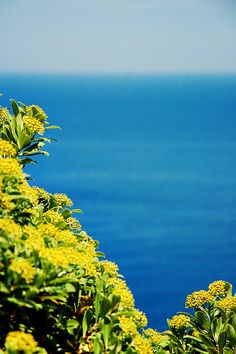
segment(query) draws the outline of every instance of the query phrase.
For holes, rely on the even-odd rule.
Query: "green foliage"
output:
[[[41,188],[29,185],[28,177],[21,168],[33,161],[31,157],[40,154],[49,155],[41,148],[52,140],[43,136],[46,130],[56,126],[48,126],[47,117],[43,110],[35,105],[28,106],[11,100],[12,113],[6,108],[0,106],[0,281],[0,346],[5,353],[101,353],[152,353],[152,343],[140,334],[147,321],[145,315],[134,307],[134,299],[122,276],[118,272],[118,268],[114,263],[99,259],[105,255],[97,250],[98,242],[94,240],[83,231],[78,220],[73,217],[73,213],[81,213],[81,209],[72,209],[72,202],[65,194],[51,194]]]
[[[26,164],[34,162],[31,157],[39,154],[48,155],[42,148],[53,139],[42,136],[46,130],[59,127],[48,125],[47,116],[41,108],[35,105],[28,106],[11,100],[12,113],[6,108],[0,106],[0,305],[0,352],[9,354],[60,353],[83,354],[87,353],[134,354],[170,353],[177,354],[188,353],[231,354],[236,353],[236,297],[232,295],[232,285],[223,281],[217,281],[209,285],[209,289],[196,292],[187,297],[186,308],[193,308],[193,314],[181,313],[168,320],[169,329],[161,334],[151,328],[145,329],[147,322],[146,316],[135,308],[132,293],[118,271],[117,265],[106,260],[99,260],[105,257],[97,248],[99,243],[92,239],[83,229],[73,213],[81,213],[81,209],[72,209],[72,201],[64,194],[51,194],[41,188],[28,184],[29,176],[22,171]]]

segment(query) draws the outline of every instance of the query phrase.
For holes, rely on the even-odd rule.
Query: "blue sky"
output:
[[[0,64],[0,71],[23,72],[137,72],[175,73],[182,72],[236,72],[236,0],[230,0],[0,0],[0,31],[1,35]]]

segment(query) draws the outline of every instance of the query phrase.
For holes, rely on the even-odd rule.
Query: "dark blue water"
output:
[[[36,103],[42,106],[48,114],[51,123],[61,125],[62,132],[50,132],[51,136],[57,137],[60,142],[49,145],[50,158],[40,158],[38,167],[31,167],[30,171],[36,178],[35,183],[53,192],[64,192],[74,200],[75,206],[85,210],[80,220],[87,232],[100,242],[100,249],[104,251],[109,259],[117,262],[136,298],[136,306],[148,314],[150,325],[160,330],[166,327],[165,319],[184,309],[184,302],[188,293],[204,288],[213,280],[224,279],[235,284],[236,244],[236,76],[164,76],[160,77],[142,76],[65,76],[18,76],[0,75],[0,90],[7,97],[13,97],[28,104]]]

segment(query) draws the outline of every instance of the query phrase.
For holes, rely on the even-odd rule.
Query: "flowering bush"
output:
[[[104,255],[97,250],[98,242],[94,240],[83,231],[79,222],[72,214],[82,212],[78,209],[72,209],[72,202],[65,194],[52,194],[43,189],[29,184],[29,176],[22,171],[26,165],[33,162],[32,157],[39,154],[49,155],[43,149],[44,145],[51,140],[43,136],[48,129],[57,128],[56,126],[49,126],[45,112],[36,105],[27,106],[12,100],[12,114],[6,107],[0,107],[0,334],[0,352],[12,354],[56,353],[79,354],[91,353],[132,354],[171,353],[221,353],[225,354],[236,353],[236,297],[232,295],[232,285],[222,281],[213,282],[207,291],[202,290],[189,295],[186,301],[186,307],[195,309],[193,315],[186,313],[176,315],[168,321],[169,330],[161,333],[147,327],[147,320],[145,314],[135,308],[133,295],[119,272],[116,264],[103,259]]]

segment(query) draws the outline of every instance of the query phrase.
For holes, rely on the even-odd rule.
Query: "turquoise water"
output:
[[[64,192],[74,200],[75,206],[85,210],[80,220],[87,232],[100,242],[100,249],[104,251],[109,259],[117,262],[135,296],[136,306],[146,312],[152,326],[160,330],[166,327],[165,319],[184,309],[184,302],[188,293],[205,287],[213,280],[222,279],[235,283],[236,247],[236,138],[236,76],[153,76],[80,76],[0,75],[0,90],[6,97],[13,97],[28,104],[36,103],[42,106],[48,114],[52,124],[58,124],[63,128],[62,132],[50,132],[51,136],[57,137],[59,143],[53,143],[49,146],[50,158],[40,158],[38,166],[31,167],[30,171],[36,178],[35,183],[53,192]]]

